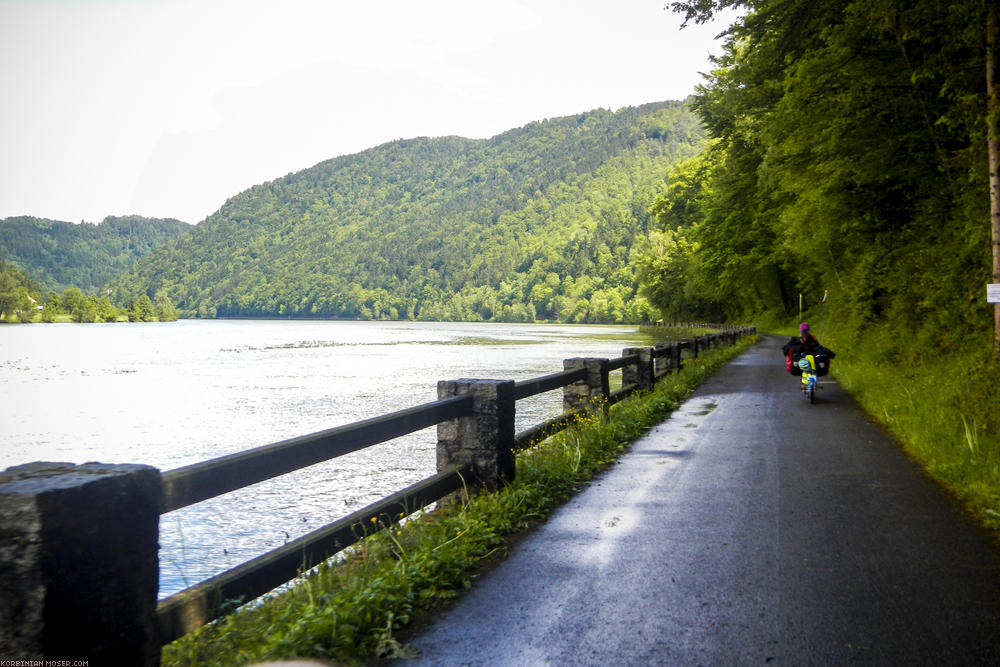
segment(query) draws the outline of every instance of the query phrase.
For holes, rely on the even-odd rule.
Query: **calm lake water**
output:
[[[0,326],[0,468],[35,461],[143,463],[165,470],[437,400],[436,381],[466,377],[521,380],[560,371],[564,357],[617,357],[625,347],[652,344],[636,327],[451,323],[288,321],[189,321],[146,324],[41,324]],[[435,473],[435,429],[429,429],[164,515],[161,519],[161,598],[232,567]],[[521,430],[561,411],[559,391],[518,402],[517,429]]]

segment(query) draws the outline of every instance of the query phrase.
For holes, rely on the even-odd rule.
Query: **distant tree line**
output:
[[[49,323],[65,319],[76,323],[115,322],[125,319],[131,322],[174,321],[178,319],[178,312],[164,291],[158,292],[152,300],[145,294],[130,300],[126,307],[118,308],[112,304],[107,295],[85,294],[80,288],[70,287],[59,293],[51,291],[43,298],[40,286],[26,277],[18,268],[0,259],[0,318],[10,322],[28,322],[40,321]]]

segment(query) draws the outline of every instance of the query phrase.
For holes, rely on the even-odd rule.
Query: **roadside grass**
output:
[[[636,394],[605,410],[601,407],[578,417],[570,427],[517,453],[517,479],[496,492],[476,495],[464,502],[448,502],[371,535],[343,555],[308,572],[288,588],[206,626],[163,648],[163,665],[195,666],[240,665],[259,661],[308,657],[345,664],[375,664],[379,659],[408,656],[408,649],[397,637],[418,615],[425,615],[458,596],[463,589],[470,586],[482,562],[505,554],[512,539],[544,518],[619,457],[634,440],[663,419],[706,378],[757,340],[755,336],[742,339],[736,346],[712,350],[686,363],[683,372],[662,378],[653,391]]]
[[[951,494],[966,510],[1000,542],[1000,361],[991,357],[991,332],[954,334],[932,328],[912,329],[887,323],[876,326],[857,321],[844,312],[843,320],[829,326],[819,341],[838,353],[830,368],[840,383],[866,411],[898,440],[906,453]],[[767,326],[778,321],[776,317],[766,323],[758,322],[756,326],[794,336],[795,328]],[[805,315],[811,321],[824,321],[819,312]]]
[[[989,359],[988,346],[970,346],[944,353],[914,357],[899,349],[888,333],[873,333],[851,343],[834,362],[834,372],[841,383],[871,415],[897,437],[907,453],[943,485],[988,529],[1000,532],[1000,364]]]

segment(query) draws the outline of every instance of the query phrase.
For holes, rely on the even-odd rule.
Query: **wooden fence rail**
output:
[[[565,427],[579,413],[615,403],[634,391],[651,389],[659,377],[680,370],[684,358],[755,332],[750,328],[729,328],[721,332],[646,348],[628,348],[616,359],[578,358],[564,360],[564,371],[524,381],[463,379],[438,382],[438,400],[405,410],[164,472],[142,465],[32,463],[0,471],[0,656],[31,660],[89,660],[93,664],[159,665],[161,646],[220,616],[226,607],[250,601],[290,581],[359,540],[461,489],[494,488],[515,476],[515,452]],[[437,474],[230,570],[157,602],[159,516],[165,513],[432,426],[437,426]],[[515,401],[558,389],[563,391],[563,414],[515,435]],[[611,393],[609,373],[621,370],[621,389]]]
[[[433,426],[442,421],[471,414],[472,398],[467,395],[429,403],[386,415],[194,464],[163,473],[165,502],[163,513],[168,512],[318,463]]]

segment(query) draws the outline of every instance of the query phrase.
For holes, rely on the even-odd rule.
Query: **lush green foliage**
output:
[[[41,285],[42,290],[60,292],[70,287],[76,287],[88,293],[95,293],[104,285],[138,259],[175,236],[190,229],[190,225],[171,219],[152,219],[135,216],[108,217],[98,225],[86,223],[76,224],[29,217],[13,217],[0,220],[0,257],[16,265],[26,274]]]
[[[413,616],[455,596],[468,585],[481,561],[505,550],[508,537],[544,517],[622,453],[630,441],[663,419],[694,387],[752,341],[746,338],[739,346],[714,350],[687,364],[682,373],[663,378],[651,393],[635,395],[611,407],[607,415],[598,409],[545,442],[518,453],[516,480],[496,493],[474,496],[468,503],[448,505],[369,537],[344,563],[324,565],[297,584],[293,589],[206,627],[164,648],[163,665],[195,666],[248,664],[255,661],[307,656],[351,664],[377,656],[406,656],[406,650],[393,635],[412,621]]]
[[[127,309],[120,310],[112,304],[106,295],[88,295],[78,288],[70,286],[60,294],[52,291],[42,303],[40,288],[12,266],[0,260],[0,321],[28,323],[38,321],[49,323],[60,321],[82,323],[130,321],[131,322],[174,321],[178,319],[177,310],[163,290],[157,293],[155,303],[145,294],[129,302]]]
[[[41,287],[29,279],[15,266],[0,259],[0,318],[7,317],[8,320],[15,319],[26,321],[31,319],[34,307],[41,301],[42,295]]]
[[[812,305],[829,289],[831,300],[857,315],[860,326],[891,322],[932,349],[951,348],[960,343],[954,332],[978,337],[991,326],[982,290],[990,275],[984,61],[985,4],[981,0],[888,2],[865,0],[760,0],[746,3],[718,2],[675,3],[693,19],[724,5],[744,4],[749,13],[734,26],[715,69],[692,103],[715,139],[708,150],[677,170],[669,191],[656,206],[664,239],[645,258],[648,295],[663,309],[694,308],[735,317],[767,312],[794,315],[801,292]]]
[[[649,204],[664,187],[668,167],[698,151],[703,133],[698,122],[682,103],[659,103],[612,112],[602,110],[530,124],[483,141],[453,137],[397,141],[354,155],[337,158],[238,194],[191,232],[154,253],[112,283],[116,303],[164,289],[185,316],[275,316],[458,320],[638,322],[654,313],[644,298],[636,298],[637,281],[629,258],[651,223]]]
[[[725,6],[743,6],[748,12],[730,31],[724,53],[693,103],[712,137],[705,152],[679,166],[655,207],[660,229],[652,234],[639,264],[646,295],[667,313],[755,318],[761,325],[787,326],[797,313],[801,294],[809,320],[826,324],[824,341],[839,352],[835,373],[869,411],[897,434],[911,453],[994,528],[1000,527],[1000,418],[997,390],[1000,369],[991,354],[992,319],[983,288],[991,276],[986,149],[985,40],[987,3],[980,1],[808,0],[693,0],[672,5],[698,21]],[[828,290],[826,310],[818,303]]]
[[[831,309],[823,341],[838,352],[834,371],[838,380],[870,414],[898,438],[905,450],[952,493],[987,528],[1000,532],[1000,410],[1000,367],[989,359],[989,341],[972,339],[970,344],[952,350],[938,349],[928,351],[899,342],[899,332],[891,326],[869,327],[859,336],[859,325],[844,311]],[[823,321],[822,308],[807,312],[807,317],[819,322]]]
[[[104,322],[116,322],[118,318],[118,311],[106,297],[99,297],[95,295],[86,295],[80,288],[72,287],[65,290],[61,297],[52,292],[42,312],[42,320],[51,322],[61,313],[67,313],[73,322],[81,323]]]

